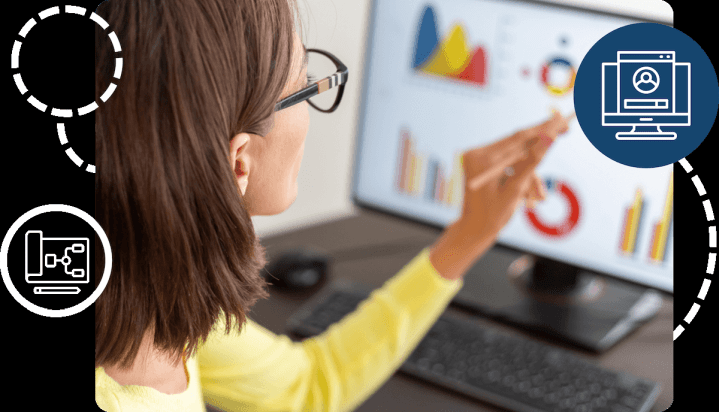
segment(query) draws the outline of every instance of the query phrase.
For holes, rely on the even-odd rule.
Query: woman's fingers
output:
[[[507,168],[511,167],[527,155],[527,153],[523,151],[518,151],[507,154],[508,155],[481,172],[479,175],[474,177],[469,183],[470,190],[475,190],[482,186],[490,181],[497,179],[500,175],[504,174]]]
[[[525,130],[519,132],[507,138],[501,140],[489,146],[488,149],[497,154],[499,158],[505,157],[509,153],[517,151],[526,150],[532,147],[544,135],[555,137],[559,134],[566,132],[568,129],[568,122],[572,117],[572,115],[564,119],[559,112],[555,112],[550,119],[540,124]]]
[[[536,182],[535,168],[543,158],[544,155],[551,145],[552,141],[548,142],[539,142],[532,150],[532,155],[518,161],[513,167],[515,173],[512,177],[508,179],[503,186],[507,188],[507,192],[511,196],[521,196],[527,192],[532,184]]]
[[[502,157],[498,158],[485,170],[469,182],[469,190],[475,190],[489,182],[500,177],[508,167],[514,168],[514,173],[519,174],[517,167],[522,167],[532,164],[532,170],[541,160],[548,149],[556,138],[556,134],[550,131],[543,129],[538,129],[530,132],[538,134],[537,140],[528,140],[534,141],[534,145],[528,150],[517,150],[508,152]],[[560,123],[559,126],[555,125],[551,125],[547,127],[563,127]],[[469,161],[472,159],[472,154],[467,154]],[[530,163],[521,163],[525,159]],[[518,179],[518,176],[511,178]]]
[[[498,153],[503,153],[515,150],[527,144],[527,142],[532,140],[537,134],[532,132],[538,127],[548,125],[559,120],[561,116],[558,112],[555,112],[551,118],[540,124],[535,126],[518,132],[508,137],[498,141],[488,147],[495,151]]]
[[[470,177],[469,190],[475,190],[503,174],[507,168],[528,157],[537,157],[536,164],[540,161],[548,148],[558,135],[568,131],[568,121],[572,116],[565,119],[556,111],[551,119],[541,124],[517,133],[514,135],[486,147],[471,150],[466,155],[469,161],[473,161],[473,151],[480,149],[485,157],[488,152],[490,165],[486,170],[482,170],[479,175]]]
[[[528,207],[533,208],[536,204],[536,202],[546,200],[546,189],[544,188],[544,184],[541,178],[535,173],[531,180],[531,184],[525,194],[524,199]]]

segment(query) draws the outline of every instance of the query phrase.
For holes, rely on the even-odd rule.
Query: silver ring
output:
[[[513,176],[515,173],[514,168],[510,166],[509,166],[504,169],[504,174],[509,177]]]

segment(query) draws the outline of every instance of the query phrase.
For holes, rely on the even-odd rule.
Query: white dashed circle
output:
[[[65,151],[67,155],[78,167],[82,167],[83,161],[74,151],[69,145]],[[61,145],[66,146],[68,142],[66,135],[64,123],[58,123],[57,126],[58,136],[60,140]],[[85,170],[91,173],[95,173],[95,166],[92,164],[88,164]]]
[[[92,112],[100,106],[94,101],[87,105],[76,109],[70,109],[50,108],[50,115],[57,117],[70,118],[74,115],[73,110],[77,110],[77,115],[80,116]],[[19,57],[22,45],[22,41],[16,40],[13,46],[11,57],[11,69],[19,69]],[[27,101],[32,105],[42,112],[46,112],[49,107],[30,94]],[[13,75],[16,85],[21,94],[25,95],[28,91],[23,81],[20,72]],[[64,7],[66,13],[84,16],[87,13],[85,8],[68,5]],[[60,13],[59,5],[40,12],[39,16],[41,20]],[[37,24],[33,17],[23,27],[18,34],[22,37],[25,38],[31,29]],[[97,24],[105,31],[108,27],[108,23],[92,11],[89,18]],[[122,52],[119,40],[115,32],[111,31],[108,35],[112,43],[116,53]],[[122,58],[115,58],[115,65],[114,78],[120,79],[123,66]],[[102,102],[106,102],[112,94],[116,88],[116,84],[111,83],[101,97]]]
[[[710,200],[707,198],[702,202],[707,220],[709,224],[708,230],[709,234],[709,248],[715,250],[717,246],[717,235],[716,226],[714,223],[714,215]],[[695,302],[683,320],[687,325],[690,324],[700,309],[700,304]],[[706,191],[698,175],[694,175],[691,179],[695,186],[701,199],[707,195]],[[716,251],[711,251],[708,255],[708,259],[706,273],[712,275],[714,272],[716,261]],[[697,297],[702,301],[704,301],[711,282],[706,276]],[[679,163],[689,175],[694,170],[684,157]],[[679,324],[675,329],[673,335],[673,340],[677,339],[685,329],[683,325]]]
[[[93,112],[100,106],[95,100],[88,105],[75,109],[50,108],[50,114],[55,117],[72,118],[76,109],[78,116]],[[19,71],[19,57],[22,45],[22,41],[16,40],[11,53],[11,68]],[[31,94],[26,101],[43,113],[47,111],[48,107]],[[23,81],[20,72],[13,75],[16,86],[23,96],[29,91]],[[65,13],[85,16],[87,9],[77,6],[65,5]],[[41,20],[60,13],[60,7],[56,6],[46,9],[38,14]],[[29,32],[38,22],[32,17],[22,28],[19,33],[21,37],[25,38]],[[121,45],[115,32],[111,31],[108,35],[116,53],[121,53]],[[92,11],[89,18],[105,30],[109,27],[108,23]],[[66,151],[69,158],[79,167],[84,163],[70,146]],[[120,79],[123,67],[123,59],[117,56],[113,78]],[[100,98],[103,102],[107,101],[116,89],[116,84],[111,82],[107,89]],[[67,143],[63,123],[57,123],[58,134],[63,145]],[[95,174],[95,166],[89,163],[85,170]]]

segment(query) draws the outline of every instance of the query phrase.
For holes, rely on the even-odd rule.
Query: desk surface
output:
[[[287,249],[301,246],[314,248],[331,254],[334,260],[329,272],[329,280],[342,278],[379,288],[424,248],[434,243],[441,233],[423,225],[371,211],[361,211],[358,215],[300,229],[289,233],[263,238],[261,243],[266,247],[268,260],[274,258]],[[608,368],[621,370],[660,382],[663,390],[651,411],[664,411],[671,406],[673,399],[673,297],[664,297],[663,305],[655,318],[605,353],[595,355],[550,341],[537,339],[545,343],[564,348]],[[457,412],[502,411],[489,403],[480,402],[460,394],[454,393],[401,373],[396,373],[378,391],[356,409],[357,412],[372,411],[450,411]],[[276,334],[286,334],[285,322],[312,294],[289,294],[270,288],[270,299],[260,300],[252,309],[249,316]],[[447,310],[459,316],[474,319],[478,324],[490,326],[506,332],[529,336],[524,332],[500,323],[474,316],[450,306]],[[480,259],[493,259],[491,250]]]

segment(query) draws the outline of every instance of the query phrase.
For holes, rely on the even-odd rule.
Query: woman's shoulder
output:
[[[148,357],[148,362],[136,362],[130,369],[124,370],[116,366],[109,366],[101,367],[96,369],[96,385],[99,377],[101,381],[106,377],[104,380],[105,385],[110,388],[122,386],[134,386],[151,388],[163,394],[172,395],[182,393],[187,390],[189,379],[185,358],[176,364],[172,364],[169,360],[163,360],[158,357]]]
[[[199,384],[186,379],[183,391],[181,383],[170,380],[163,382],[145,382],[141,376],[138,380],[128,382],[117,376],[114,378],[107,374],[104,368],[100,367],[95,369],[96,378],[95,387],[95,396],[96,404],[103,410],[107,412],[153,412],[159,410],[170,410],[180,412],[201,412],[203,403]],[[191,373],[196,377],[196,370]],[[128,376],[124,378],[134,379]],[[114,379],[120,379],[121,383]]]
[[[188,378],[184,366],[181,365],[179,370],[174,369],[162,372],[143,373],[139,371],[132,371],[124,372],[113,369],[105,369],[104,372],[107,377],[112,380],[120,386],[140,386],[154,389],[163,394],[172,395],[183,393],[188,388]]]

